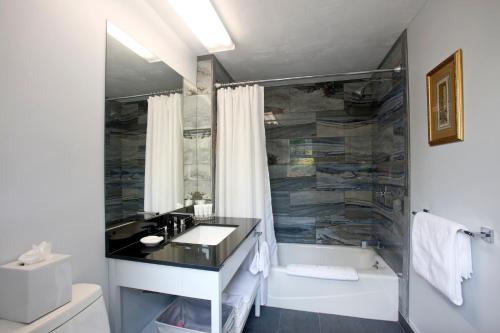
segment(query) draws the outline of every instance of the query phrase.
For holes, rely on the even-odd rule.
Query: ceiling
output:
[[[233,39],[236,46],[235,50],[217,53],[216,56],[232,76],[237,80],[243,80],[286,77],[300,75],[333,73],[374,69],[380,64],[392,45],[427,0],[211,0]],[[207,54],[206,50],[168,4],[167,0],[147,0],[158,13],[198,55]]]
[[[113,98],[155,92],[166,90],[182,88],[182,76],[167,65],[161,61],[151,63],[137,55],[112,37],[108,36],[106,48],[106,98]]]

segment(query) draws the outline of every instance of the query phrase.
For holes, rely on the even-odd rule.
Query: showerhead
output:
[[[367,86],[365,85],[356,89],[352,92],[352,95],[358,99],[364,99],[366,95],[365,93],[366,89]]]

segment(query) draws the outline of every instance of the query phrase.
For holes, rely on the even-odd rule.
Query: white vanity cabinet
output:
[[[108,256],[109,273],[110,305],[110,312],[112,331],[116,333],[122,333],[122,307],[121,288],[123,287],[166,294],[211,300],[211,311],[212,333],[222,333],[222,321],[221,317],[222,293],[249,254],[253,251],[258,240],[254,227],[251,232],[244,238],[231,255],[224,260],[222,266],[216,270],[211,270],[192,267],[184,267],[180,265],[160,264],[124,259],[119,259]],[[256,313],[259,313],[260,296],[259,288],[255,287],[255,294]]]

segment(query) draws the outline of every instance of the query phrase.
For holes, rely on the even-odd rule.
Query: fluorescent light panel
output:
[[[151,52],[113,24],[109,22],[107,24],[107,33],[136,54],[150,62],[156,62],[160,60]]]
[[[168,0],[171,5],[205,47],[212,53],[229,50],[233,50],[235,46],[216,11],[210,1],[211,0]]]

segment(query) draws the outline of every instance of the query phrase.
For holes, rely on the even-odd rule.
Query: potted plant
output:
[[[204,197],[205,193],[197,191],[191,193],[191,198],[195,203],[197,205],[205,204],[205,202]]]

